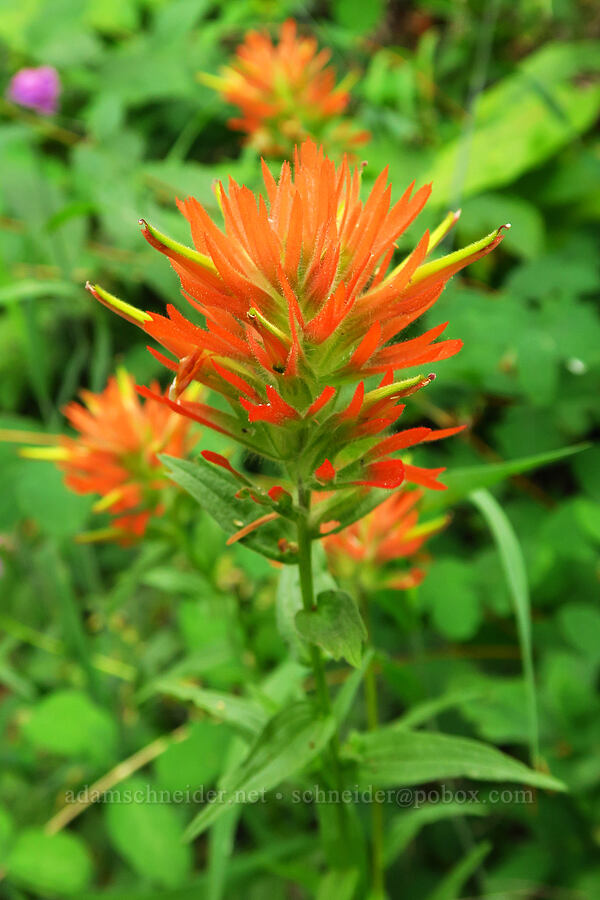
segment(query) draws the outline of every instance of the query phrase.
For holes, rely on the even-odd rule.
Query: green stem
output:
[[[313,577],[311,539],[308,523],[308,516],[310,508],[310,495],[299,480],[298,489],[298,503],[304,514],[298,519],[297,526],[298,550],[298,563],[301,593],[304,610],[310,612],[316,608],[313,583]],[[347,854],[349,845],[349,834],[346,808],[341,800],[344,787],[339,751],[339,739],[336,732],[329,742],[328,753],[334,787],[341,801],[336,804],[339,818],[341,857]],[[332,707],[320,647],[310,643],[309,647],[318,704],[321,715],[326,716],[330,714]]]

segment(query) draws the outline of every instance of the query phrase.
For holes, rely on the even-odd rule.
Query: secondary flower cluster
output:
[[[72,437],[64,436],[57,438],[56,446],[23,450],[23,455],[35,458],[54,459],[64,473],[66,485],[78,494],[98,494],[101,498],[94,506],[95,512],[109,512],[113,518],[111,528],[90,534],[93,538],[114,539],[127,543],[144,536],[150,517],[162,514],[164,489],[173,485],[166,477],[158,455],[163,452],[176,457],[186,456],[196,441],[190,435],[190,422],[170,410],[155,399],[149,399],[143,404],[137,394],[133,377],[121,369],[116,376],[110,377],[106,388],[99,394],[83,389],[81,396],[84,403],[72,402],[65,407],[64,414],[78,434]],[[152,390],[160,397],[158,383],[153,383]]]
[[[438,341],[445,323],[404,341],[397,340],[400,333],[434,305],[449,278],[467,264],[491,251],[502,238],[501,229],[464,249],[430,262],[427,257],[458,217],[451,213],[434,233],[425,232],[411,253],[395,265],[396,241],[420,213],[432,189],[427,185],[414,192],[413,183],[393,205],[386,170],[377,178],[366,201],[360,198],[361,176],[345,159],[338,168],[309,140],[296,152],[294,170],[286,161],[277,181],[263,162],[265,198],[230,180],[227,192],[221,184],[216,188],[226,227],[220,230],[197,200],[189,198],[178,205],[190,224],[195,250],[177,243],[142,221],[142,231],[149,243],[168,257],[179,278],[192,315],[200,314],[196,324],[170,305],[166,316],[138,310],[95,286],[88,286],[96,298],[143,328],[172,355],[152,351],[175,375],[168,397],[144,387],[141,394],[227,436],[256,453],[279,462],[294,484],[301,482],[307,491],[351,489],[360,497],[366,487],[396,488],[407,482],[435,489],[443,488],[438,479],[443,470],[418,467],[404,456],[410,447],[456,433],[460,428],[437,430],[423,426],[390,433],[403,412],[405,399],[431,382],[433,376],[418,374],[398,381],[397,371],[427,365],[456,354],[462,343],[457,339]],[[232,412],[185,399],[182,394],[194,380],[224,396]],[[277,514],[288,500],[279,495],[267,501]],[[212,454],[211,461],[232,470],[226,461]],[[370,386],[371,375],[381,377],[378,386]]]
[[[423,564],[424,557],[420,552],[427,540],[448,525],[448,516],[442,516],[430,521],[419,523],[419,505],[424,493],[420,489],[394,493],[365,517],[339,532],[325,536],[323,543],[334,574],[360,580],[366,586],[372,582],[381,587],[405,590],[415,587],[422,582],[426,574]]]
[[[241,115],[230,120],[229,126],[246,134],[246,142],[266,156],[285,157],[293,151],[294,146],[311,136],[331,148],[353,149],[369,141],[369,132],[356,129],[350,120],[342,117],[350,99],[347,87],[342,83],[336,86],[334,69],[326,65],[331,55],[327,49],[319,51],[315,38],[298,36],[295,22],[289,19],[280,28],[278,43],[274,44],[268,34],[253,30],[248,33],[228,66],[222,68],[220,76],[202,74],[201,79],[211,87],[215,88],[227,102],[239,108]]]

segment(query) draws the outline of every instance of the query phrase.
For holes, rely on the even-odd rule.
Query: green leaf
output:
[[[515,72],[482,93],[476,104],[474,130],[468,141],[462,136],[444,146],[437,156],[431,170],[423,176],[423,181],[432,181],[434,186],[433,202],[444,207],[453,202],[457,187],[456,174],[466,167],[466,176],[461,186],[463,196],[469,196],[490,188],[510,183],[523,173],[547,159],[592,125],[597,116],[600,103],[600,88],[591,73],[598,72],[598,43],[592,40],[568,43],[549,43],[524,61]]]
[[[214,782],[221,771],[223,759],[231,739],[231,732],[224,726],[205,720],[191,723],[189,734],[185,740],[171,743],[166,751],[157,758],[155,765],[156,777],[160,786],[172,792],[198,788],[203,785],[208,786]]]
[[[309,611],[301,610],[296,614],[295,621],[297,630],[305,640],[320,647],[327,652],[336,660],[343,658],[357,668],[361,665],[362,643],[367,637],[367,631],[354,600],[346,592],[330,590],[320,593],[317,598],[317,607]]]
[[[131,778],[119,787],[120,798],[111,800],[105,804],[105,816],[107,831],[112,844],[118,852],[142,879],[167,888],[179,887],[184,883],[192,867],[191,848],[182,841],[183,830],[175,809],[169,805],[152,801],[151,795],[152,785],[139,778]]]
[[[316,897],[316,900],[330,900],[330,898],[335,898],[335,900],[351,900],[355,895],[355,891],[360,873],[357,868],[348,868],[346,869],[335,869],[327,873],[320,881]]]
[[[58,537],[72,537],[82,530],[90,513],[92,502],[89,497],[76,494],[68,489],[63,482],[63,477],[52,462],[31,461],[22,471],[16,487],[18,504],[23,515],[34,520],[44,533]]]
[[[222,721],[230,724],[247,736],[257,734],[265,723],[267,717],[263,708],[258,704],[247,699],[222,692],[203,689],[193,684],[167,679],[160,679],[155,686],[155,691],[175,697],[180,700],[192,702],[195,706]]]
[[[52,835],[45,834],[41,829],[27,829],[18,836],[6,862],[7,877],[19,885],[45,896],[76,894],[87,886],[92,876],[91,858],[86,847],[79,837],[69,832],[62,832]]]
[[[0,866],[6,858],[14,836],[14,824],[11,816],[4,806],[0,806]]]
[[[581,443],[572,446],[513,460],[454,469],[444,474],[443,480],[447,487],[445,491],[427,492],[422,505],[424,511],[447,507],[466,499],[474,490],[490,487],[508,478],[561,460],[587,449],[591,444]]]
[[[524,558],[518,539],[510,522],[502,508],[488,491],[478,490],[471,494],[471,500],[484,516],[496,542],[509,591],[513,601],[520,646],[524,680],[526,685],[530,733],[530,757],[532,764],[536,764],[539,754],[539,731],[531,633],[531,614],[529,590]]]
[[[334,0],[333,9],[335,21],[348,32],[355,35],[365,35],[374,29],[381,20],[384,8],[384,0],[372,0],[368,3],[363,3],[359,0]]]
[[[410,729],[427,722],[439,713],[472,700],[479,699],[486,694],[486,687],[469,689],[461,690],[445,694],[438,698],[415,705],[396,721],[396,726]]]
[[[369,666],[372,663],[374,652],[372,648],[368,648],[363,655],[361,665],[346,680],[343,685],[339,690],[333,702],[333,714],[336,719],[338,726],[342,724],[351,710],[354,699]]]
[[[270,719],[240,766],[222,782],[223,793],[219,799],[207,805],[195,818],[187,829],[186,837],[190,840],[202,833],[234,804],[252,802],[283,781],[303,769],[322,751],[334,732],[336,723],[333,717],[315,718],[314,707],[309,703],[301,702],[290,705]]]
[[[18,302],[24,299],[31,299],[41,297],[53,298],[58,297],[80,297],[81,287],[73,283],[64,281],[46,281],[25,279],[0,288],[0,306]]]
[[[481,780],[518,782],[552,790],[565,790],[565,786],[557,779],[547,774],[530,769],[521,762],[510,757],[493,747],[468,738],[457,737],[431,732],[407,732],[393,724],[366,734],[353,734],[346,747],[346,755],[358,762],[358,774],[357,779],[360,784],[380,786],[413,785],[440,779],[463,777]]]
[[[447,803],[430,803],[422,807],[408,810],[396,816],[388,826],[386,832],[384,854],[387,865],[391,864],[394,860],[404,852],[412,841],[426,825],[447,819],[468,815],[485,816],[490,813],[490,808],[483,803],[471,802],[460,803],[456,802]]]
[[[96,704],[83,692],[76,690],[64,690],[55,692],[42,700],[33,710],[31,717],[23,726],[24,735],[37,749],[69,757],[82,757],[99,762],[103,762],[112,757],[116,746],[117,733],[115,724],[107,712]]]
[[[191,495],[218,523],[229,536],[242,527],[256,520],[261,514],[261,507],[252,501],[236,499],[235,495],[239,489],[239,484],[225,474],[219,469],[200,457],[194,463],[164,455],[161,458],[174,481]],[[294,563],[297,556],[289,551],[282,553],[278,546],[279,539],[286,536],[286,530],[290,531],[289,524],[280,517],[275,524],[269,522],[240,541],[249,548],[271,559],[286,563]]]
[[[462,893],[464,886],[473,873],[477,870],[483,860],[492,848],[492,843],[484,842],[470,849],[465,855],[442,879],[433,891],[428,895],[427,900],[456,900]]]
[[[477,633],[483,616],[482,604],[475,588],[472,570],[461,560],[451,557],[442,557],[434,561],[420,590],[420,597],[424,605],[430,610],[433,623],[438,631],[448,639],[456,641],[463,641],[471,638]]]
[[[596,606],[590,603],[578,602],[574,602],[564,606],[558,611],[558,625],[564,637],[570,645],[584,655],[595,661],[600,661],[600,612]]]

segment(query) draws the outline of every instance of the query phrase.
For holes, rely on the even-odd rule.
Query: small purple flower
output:
[[[8,99],[24,107],[30,108],[43,115],[51,115],[56,112],[58,98],[61,87],[58,72],[52,66],[41,66],[36,68],[23,68],[16,73],[11,80],[7,93]]]

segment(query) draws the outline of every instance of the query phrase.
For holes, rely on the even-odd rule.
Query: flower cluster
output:
[[[447,525],[449,517],[445,516],[419,523],[419,504],[423,496],[421,489],[394,493],[365,517],[339,532],[326,535],[323,542],[332,570],[337,574],[355,579],[359,578],[365,583],[372,581],[383,587],[406,590],[419,585],[426,574],[422,565],[424,557],[418,555],[427,540]]]
[[[43,115],[52,115],[57,111],[58,99],[60,92],[60,81],[56,69],[50,66],[41,66],[36,68],[24,68],[18,71],[12,78],[8,88],[7,95],[8,99],[24,107],[30,108]]]
[[[286,157],[295,147],[310,136],[326,144],[330,148],[354,149],[369,140],[368,132],[355,129],[351,121],[342,116],[350,100],[347,88],[343,83],[336,86],[334,69],[327,65],[330,55],[328,50],[319,51],[315,38],[298,36],[295,22],[289,19],[280,27],[279,42],[274,44],[268,34],[250,30],[229,65],[223,68],[220,76],[202,75],[202,81],[217,90],[227,102],[239,108],[241,115],[230,120],[230,127],[245,133],[249,144],[265,156]]]
[[[190,224],[195,250],[176,243],[142,220],[142,231],[149,243],[169,258],[192,310],[204,317],[197,324],[169,305],[166,316],[138,310],[95,286],[88,286],[96,298],[140,326],[172,355],[151,351],[175,374],[168,397],[144,387],[143,395],[226,435],[256,453],[279,462],[295,484],[302,483],[307,491],[352,489],[358,496],[370,487],[393,489],[407,482],[439,490],[441,469],[424,469],[401,457],[413,446],[457,433],[460,427],[435,431],[425,426],[391,432],[403,412],[405,399],[430,383],[434,376],[419,374],[398,381],[397,371],[428,365],[456,354],[462,343],[455,339],[438,341],[447,322],[408,340],[397,340],[400,333],[434,305],[451,275],[491,251],[502,239],[501,228],[465,249],[428,262],[428,256],[458,217],[451,213],[434,233],[425,232],[409,256],[393,265],[397,240],[422,210],[432,188],[410,186],[393,205],[386,170],[378,177],[366,201],[360,199],[361,177],[345,159],[338,168],[309,140],[296,153],[294,170],[284,162],[278,181],[263,163],[266,199],[230,180],[228,188],[216,187],[226,226],[221,231],[196,199],[189,198],[178,205]],[[232,412],[185,399],[182,394],[194,380],[227,398]],[[379,386],[370,386],[371,375],[380,377]]]
[[[91,534],[100,538],[120,540],[127,543],[143,537],[151,517],[162,514],[164,489],[170,485],[158,456],[162,452],[181,458],[190,451],[195,441],[189,433],[191,423],[151,398],[142,403],[137,394],[133,377],[121,369],[117,375],[110,378],[101,394],[83,390],[81,396],[84,403],[70,402],[63,413],[79,435],[58,437],[56,447],[26,449],[22,455],[38,458],[54,459],[64,473],[66,485],[76,493],[101,495],[94,507],[95,512],[109,512],[113,518],[111,528]],[[151,390],[160,397],[158,384],[154,383]]]

